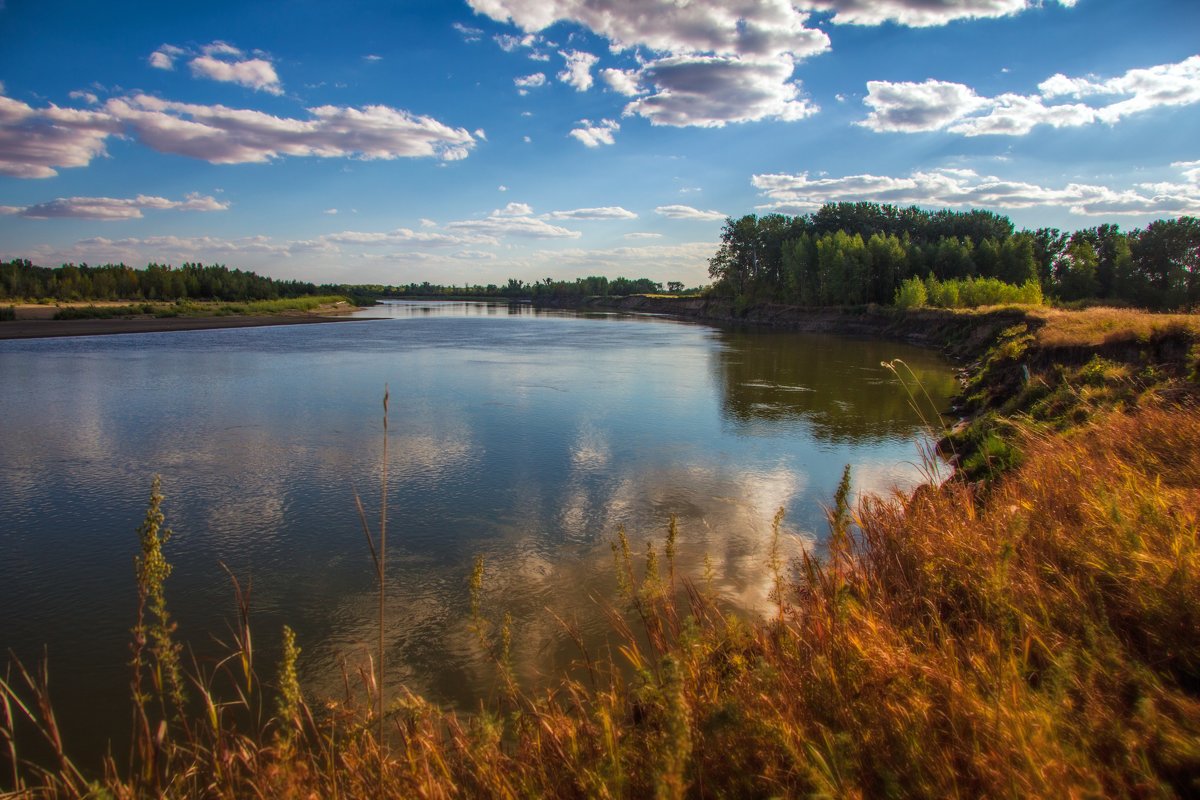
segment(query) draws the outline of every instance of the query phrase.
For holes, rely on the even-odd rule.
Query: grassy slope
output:
[[[968,406],[976,420],[952,438],[964,464],[974,457],[980,482],[955,480],[912,496],[873,499],[854,510],[835,503],[829,560],[776,567],[778,614],[760,623],[723,616],[705,589],[674,575],[670,539],[660,553],[636,559],[614,546],[624,589],[613,616],[614,639],[635,677],[582,655],[579,675],[552,691],[528,696],[509,682],[502,626],[480,626],[496,656],[501,698],[487,713],[458,718],[408,695],[393,702],[385,752],[372,734],[370,687],[314,714],[295,698],[285,665],[277,713],[248,723],[238,694],[270,697],[275,692],[241,676],[236,658],[204,687],[237,702],[166,726],[162,742],[145,741],[138,779],[106,779],[116,795],[171,785],[171,794],[218,796],[681,796],[1185,796],[1200,793],[1200,607],[1200,409],[1196,408],[1198,320],[1097,312],[1005,312],[938,316],[939,338],[979,355],[984,330],[1004,332],[972,369]],[[67,795],[84,787],[65,767],[42,782]]]

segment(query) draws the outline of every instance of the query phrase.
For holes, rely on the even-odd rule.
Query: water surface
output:
[[[46,645],[63,724],[75,739],[97,748],[95,719],[126,719],[128,636],[135,608],[132,561],[152,475],[161,474],[174,571],[167,593],[184,637],[202,662],[227,635],[235,610],[226,567],[251,589],[260,672],[272,676],[283,622],[298,630],[303,684],[314,694],[337,692],[342,661],[357,665],[374,636],[375,598],[371,560],[354,508],[355,488],[373,517],[379,507],[382,395],[390,387],[388,574],[390,684],[403,683],[436,701],[471,708],[494,690],[494,677],[467,624],[467,577],[477,553],[487,563],[486,614],[513,613],[518,673],[528,684],[570,662],[573,649],[546,608],[578,621],[590,638],[606,631],[594,599],[613,597],[611,539],[623,525],[639,551],[649,539],[662,541],[670,514],[679,516],[681,570],[696,576],[709,555],[725,602],[753,613],[767,598],[766,560],[771,517],[783,507],[788,555],[821,543],[824,513],[845,464],[853,465],[857,489],[883,490],[916,482],[920,421],[882,361],[903,357],[942,406],[955,387],[949,366],[932,352],[890,342],[766,331],[732,331],[652,317],[535,312],[527,307],[460,303],[396,303],[368,312],[380,320],[339,324],[0,342],[0,644],[33,661]]]

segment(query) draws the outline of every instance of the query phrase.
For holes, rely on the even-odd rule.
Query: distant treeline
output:
[[[632,279],[621,277],[610,279],[603,276],[590,276],[571,280],[557,281],[549,277],[539,281],[528,282],[509,278],[506,284],[447,286],[426,282],[395,286],[363,286],[346,288],[370,290],[379,298],[396,299],[407,297],[490,297],[516,299],[525,299],[609,296],[621,297],[636,294],[646,294],[664,292],[664,284],[645,278]],[[684,291],[683,282],[666,282],[666,292],[677,293]]]
[[[123,301],[152,301],[209,300],[229,302],[247,302],[324,295],[342,295],[361,305],[381,299],[413,297],[488,297],[512,299],[533,299],[557,297],[616,296],[662,292],[663,284],[644,278],[635,279],[594,276],[567,281],[555,281],[551,278],[533,282],[511,279],[505,284],[446,286],[426,282],[395,286],[358,284],[320,284],[277,280],[222,265],[205,266],[198,263],[185,263],[180,267],[152,264],[138,270],[122,264],[97,266],[67,264],[57,268],[37,267],[27,260],[19,259],[0,263],[0,300],[45,299],[60,301],[118,300]],[[669,281],[668,291],[681,292],[684,284]]]
[[[817,305],[893,304],[901,285],[910,278],[960,281],[971,278],[995,279],[1017,287],[1035,281],[1045,295],[1061,301],[1100,299],[1159,309],[1193,307],[1200,303],[1200,221],[1193,217],[1154,221],[1144,229],[1123,232],[1112,223],[1068,233],[1052,228],[1016,232],[1009,218],[986,211],[928,211],[867,202],[827,204],[812,214],[791,217],[775,214],[727,219],[709,271],[717,294],[752,300]]]
[[[0,299],[49,299],[63,301],[102,300],[153,301],[203,300],[238,302],[284,299],[314,295],[340,294],[329,287],[298,281],[280,281],[238,269],[230,269],[222,265],[205,266],[198,263],[188,263],[175,267],[152,263],[143,269],[134,269],[123,264],[96,266],[67,264],[57,268],[38,267],[27,260],[18,259],[10,262],[0,262]]]

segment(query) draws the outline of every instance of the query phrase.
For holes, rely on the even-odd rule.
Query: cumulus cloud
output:
[[[44,178],[56,175],[58,168],[84,166],[105,153],[105,142],[109,136],[134,136],[151,149],[221,163],[265,162],[283,156],[350,157],[365,159],[392,159],[406,157],[436,157],[447,161],[465,158],[476,143],[474,135],[462,128],[453,128],[434,119],[381,105],[360,108],[329,106],[311,108],[307,119],[279,117],[254,110],[174,102],[143,94],[113,98],[95,110],[64,108],[52,104],[40,109],[0,94],[0,174],[28,178]]]
[[[104,155],[106,138],[121,133],[122,126],[119,121],[106,112],[61,108],[53,104],[37,110],[26,103],[0,95],[0,174],[24,178],[47,178],[57,175],[57,168],[86,166],[94,158]]]
[[[190,55],[189,67],[193,76],[240,85],[244,87],[277,95],[282,93],[281,82],[271,62],[261,57],[247,58],[241,49],[222,41],[215,41],[200,48],[198,52],[167,44],[163,45],[151,54],[149,61],[151,66],[159,69],[172,70],[177,59]],[[367,56],[368,60],[377,57]]]
[[[1183,180],[1177,183],[1144,183],[1125,189],[1082,183],[1069,183],[1059,188],[983,175],[968,169],[938,169],[914,172],[904,177],[863,174],[838,177],[810,178],[807,173],[754,175],[751,182],[769,202],[759,209],[794,214],[807,213],[829,202],[862,201],[931,207],[974,207],[1018,209],[1042,206],[1065,208],[1077,215],[1162,214],[1175,215],[1200,213],[1200,162],[1179,162],[1172,165],[1180,170]]]
[[[193,76],[207,78],[218,81],[234,83],[252,89],[278,95],[282,93],[282,87],[277,74],[272,64],[264,59],[252,59],[237,61],[230,61],[207,55],[202,55],[190,61],[189,66]]]
[[[597,56],[581,51],[560,51],[560,55],[564,58],[567,67],[556,75],[560,81],[570,85],[580,92],[587,91],[593,84],[592,68],[598,60]]]
[[[96,94],[92,92],[80,90],[75,91],[71,91],[68,96],[72,99],[82,100],[88,104],[93,105],[97,104],[99,100]]]
[[[519,93],[523,95],[527,94],[529,89],[544,86],[546,83],[546,77],[543,73],[540,72],[514,78],[514,83],[519,89]]]
[[[977,96],[973,90],[963,84],[933,80],[921,83],[904,82],[871,81],[867,83],[868,94],[863,102],[873,109],[861,125],[877,131],[906,132],[936,130],[944,127],[967,114],[987,106],[987,101]]]
[[[714,56],[678,56],[651,62],[642,69],[639,80],[655,87],[654,93],[631,102],[625,107],[624,114],[641,116],[650,120],[652,125],[675,126],[721,127],[726,124],[773,118],[788,121],[798,120],[817,112],[818,108],[800,95],[799,85],[788,80],[794,68],[791,58],[783,57],[764,62]]]
[[[325,105],[309,109],[309,119],[278,117],[254,110],[173,102],[145,95],[110,100],[104,108],[145,144],[158,151],[194,157],[218,164],[265,162],[281,156],[350,157],[387,160],[403,157],[438,157],[444,160],[464,159],[476,141],[464,128],[453,128],[434,119],[381,105],[358,108]]]
[[[184,49],[168,44],[164,44],[151,54],[148,60],[151,67],[164,70],[174,70],[174,60],[185,53]]]
[[[934,80],[921,83],[870,81],[864,103],[872,109],[860,125],[881,132],[912,132],[946,130],[968,136],[987,135],[1025,135],[1037,126],[1077,127],[1100,122],[1114,124],[1124,117],[1156,108],[1187,105],[1200,102],[1200,54],[1176,63],[1128,70],[1125,74],[1111,79],[1081,78],[1057,74],[1038,84],[1039,95],[1009,93],[983,98],[965,85]],[[1067,97],[1077,102],[1054,102]],[[1098,104],[1083,101],[1101,99]]]
[[[673,0],[522,0],[467,0],[475,11],[499,22],[510,22],[529,34],[539,32],[558,22],[574,22],[609,40],[616,51],[642,47],[661,53],[710,53],[734,56],[763,56],[787,52],[801,58],[829,49],[829,38],[823,31],[807,27],[808,13],[794,8],[789,0],[762,0],[758,2],[733,4],[722,0],[693,0],[684,4]]]
[[[620,129],[619,123],[610,119],[602,120],[594,125],[590,120],[584,119],[577,123],[581,126],[570,131],[569,135],[575,138],[586,146],[592,148],[602,145],[611,145],[615,144],[614,133]]]
[[[502,209],[495,210],[492,215],[499,216],[530,216],[533,212],[532,207],[525,203],[519,202],[510,202]]]
[[[139,195],[134,198],[80,197],[59,198],[54,200],[25,207],[3,207],[3,213],[38,219],[65,218],[76,218],[111,221],[142,218],[144,210],[169,210],[210,212],[227,210],[230,204],[211,197],[192,193],[183,200],[172,200],[156,196]]]
[[[643,91],[639,85],[639,70],[603,69],[600,73],[603,80],[615,91],[623,95],[632,97],[641,94]]]
[[[574,22],[607,39],[615,52],[644,47],[656,56],[634,70],[604,69],[600,74],[612,90],[637,99],[625,107],[624,114],[644,116],[657,125],[718,127],[727,123],[766,119],[797,120],[816,112],[816,107],[800,97],[800,86],[790,80],[797,61],[829,49],[829,38],[824,32],[807,26],[808,12],[794,7],[789,0],[763,0],[735,5],[721,0],[693,0],[684,4],[670,0],[468,0],[476,11],[500,22],[510,22],[531,35],[558,22]],[[568,55],[568,68],[559,77],[582,91],[592,85],[591,69],[597,58],[574,50]]]
[[[797,5],[804,8],[833,13],[832,21],[837,24],[864,25],[878,25],[887,22],[913,27],[941,26],[960,19],[994,18],[1014,15],[1043,4],[1040,0],[804,0]],[[1058,4],[1070,8],[1075,5],[1076,0],[1057,0]]]
[[[594,220],[631,219],[637,218],[637,214],[619,206],[609,206],[607,207],[584,208],[554,211],[544,215],[548,218],[553,219]]]
[[[727,216],[722,212],[710,210],[706,211],[683,205],[667,205],[656,207],[655,212],[670,219],[707,221],[724,220]]]

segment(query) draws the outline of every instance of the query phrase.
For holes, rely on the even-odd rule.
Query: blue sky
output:
[[[804,213],[835,200],[869,200],[935,208],[986,208],[1009,215],[1019,227],[1142,226],[1155,218],[1200,214],[1200,7],[1194,0],[690,0],[462,0],[458,2],[80,2],[0,0],[0,257],[28,257],[36,263],[224,263],[279,277],[318,281],[483,283],[602,274],[704,283],[723,219],[747,213]]]

